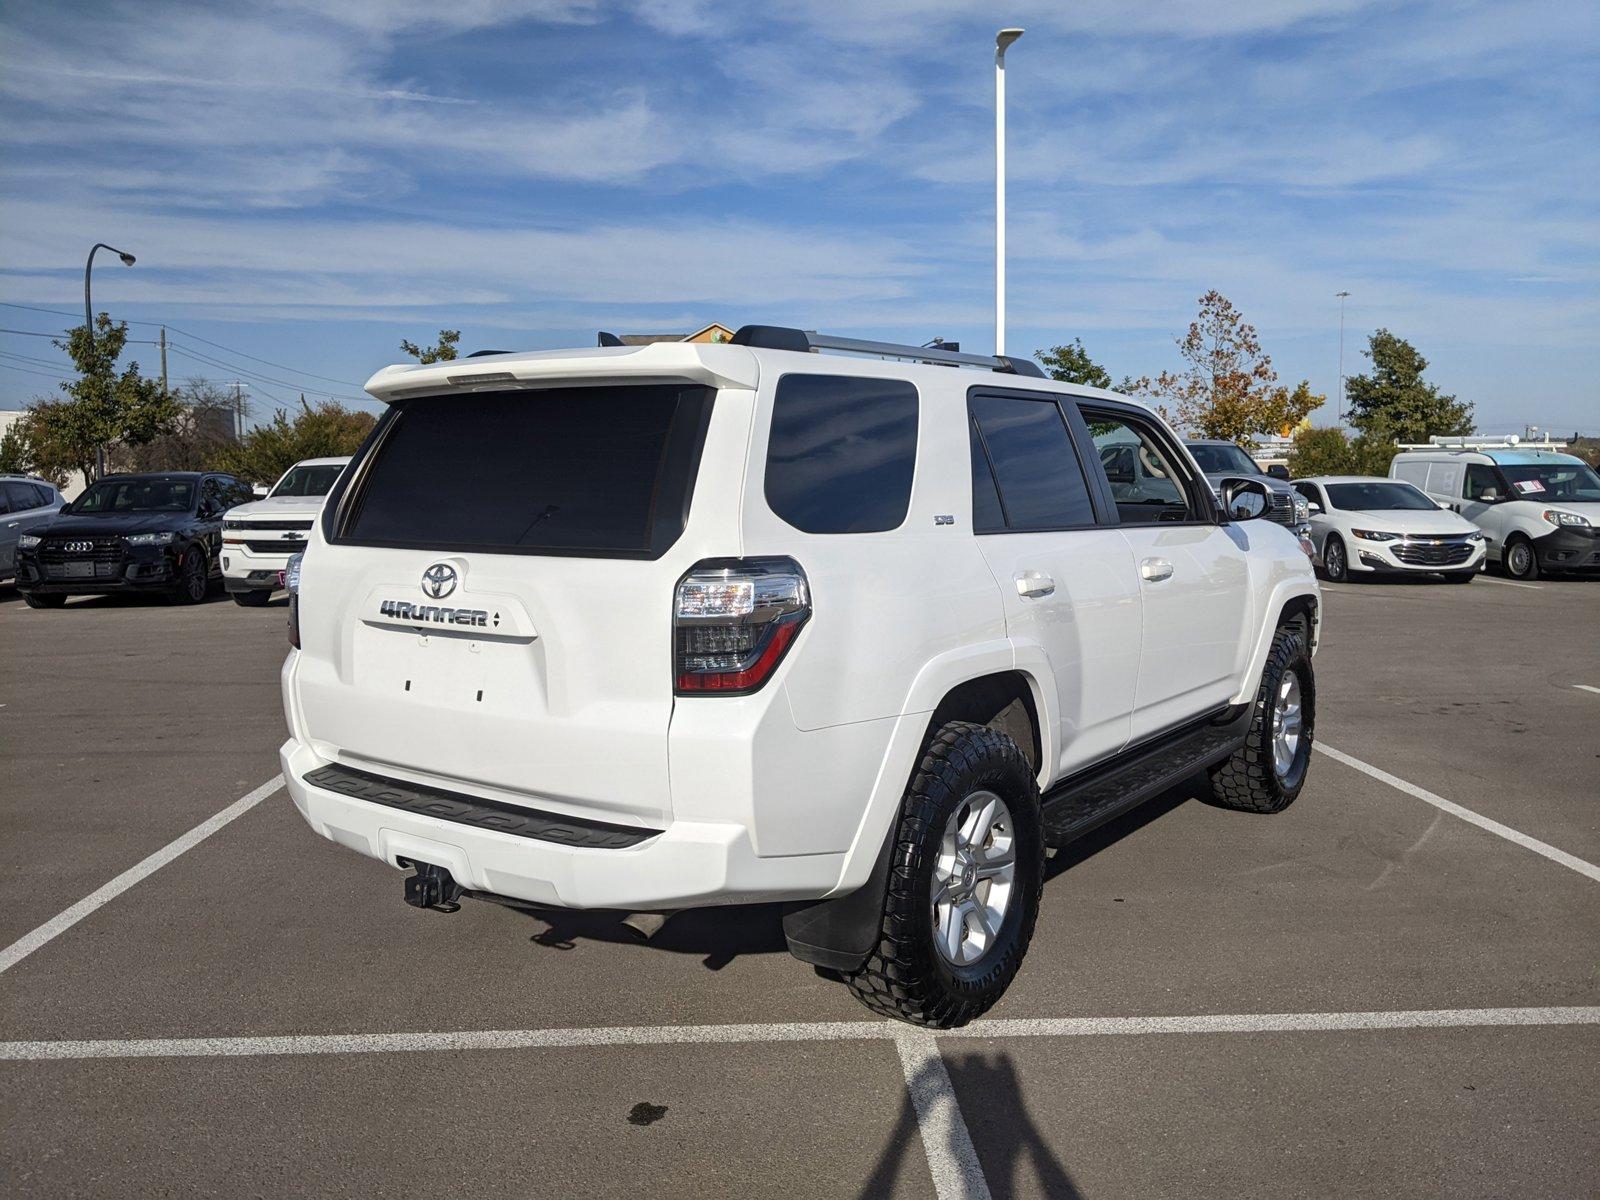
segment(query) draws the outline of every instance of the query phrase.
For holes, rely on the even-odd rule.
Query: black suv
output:
[[[223,513],[254,498],[249,487],[226,473],[171,472],[109,476],[91,485],[53,519],[18,540],[15,581],[27,604],[33,608],[59,607],[69,595],[160,591],[175,603],[192,604],[204,600],[213,578],[220,578],[218,563]]]

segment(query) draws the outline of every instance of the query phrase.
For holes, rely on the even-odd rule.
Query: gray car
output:
[[[58,514],[64,502],[62,496],[53,485],[38,477],[7,474],[0,476],[0,582],[11,580],[14,575],[15,554],[19,537]]]
[[[1273,502],[1267,518],[1284,525],[1303,535],[1309,534],[1309,514],[1304,499],[1298,496],[1287,480],[1287,472],[1282,478],[1267,473],[1236,443],[1224,440],[1198,439],[1184,442],[1214,492],[1219,496],[1225,483],[1241,478],[1257,481],[1269,489]]]

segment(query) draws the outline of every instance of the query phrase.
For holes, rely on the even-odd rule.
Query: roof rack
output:
[[[938,365],[978,367],[1007,374],[1045,378],[1044,371],[1029,359],[966,353],[937,348],[864,340],[776,326],[745,325],[734,334],[731,344],[804,353],[825,350],[907,359]]]
[[[1447,451],[1474,452],[1492,449],[1513,449],[1558,451],[1566,448],[1567,443],[1554,441],[1547,436],[1540,440],[1525,439],[1517,434],[1497,436],[1462,436],[1434,435],[1425,443],[1395,443],[1399,451]]]

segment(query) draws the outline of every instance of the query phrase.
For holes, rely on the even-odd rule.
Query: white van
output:
[[[1408,447],[1391,461],[1390,477],[1411,483],[1444,507],[1460,513],[1484,532],[1489,561],[1499,563],[1507,575],[1528,581],[1543,572],[1600,569],[1600,476],[1580,458],[1551,449],[1532,449],[1510,442],[1452,447]]]

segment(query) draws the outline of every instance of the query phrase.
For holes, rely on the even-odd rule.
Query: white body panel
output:
[[[382,398],[488,389],[683,380],[717,388],[683,532],[656,560],[499,553],[456,554],[328,543],[320,520],[310,532],[299,596],[301,643],[282,675],[291,737],[281,753],[290,794],[318,833],[396,866],[403,857],[443,865],[467,887],[544,903],[641,909],[825,896],[860,886],[879,853],[939,702],[965,680],[1017,670],[1040,717],[1042,787],[1123,748],[1139,722],[1172,725],[1253,693],[1276,615],[1294,596],[1316,596],[1316,584],[1293,535],[1270,523],[1139,530],[1111,528],[974,537],[966,391],[996,377],[964,370],[713,345],[669,345],[513,355],[379,372],[368,388]],[[781,376],[809,373],[910,380],[919,391],[917,456],[908,512],[900,528],[880,533],[813,536],[788,525],[766,505],[763,476],[774,391]],[[805,570],[813,611],[773,678],[748,696],[674,695],[672,599],[678,580],[701,559],[788,555]],[[557,815],[660,831],[630,850],[599,850],[555,844],[385,808],[306,784],[304,775],[329,762]],[[438,561],[455,568],[460,584],[448,602],[498,615],[498,626],[425,632],[378,611],[384,598],[422,603],[421,574]],[[1175,574],[1161,586],[1139,581],[1139,557],[1171,558]],[[1004,387],[1093,396],[1093,391],[1025,377],[1004,377]],[[1048,571],[1055,592],[1025,599],[1013,577]]]
[[[270,590],[278,586],[277,577],[287,566],[289,559],[305,547],[306,533],[320,512],[325,496],[295,496],[270,493],[265,498],[230,509],[226,514],[222,540],[221,564],[224,577],[231,590]],[[306,466],[345,466],[351,460],[347,457],[304,460],[295,464],[289,471]],[[275,492],[289,472],[273,486]],[[291,524],[300,528],[280,528]]]

